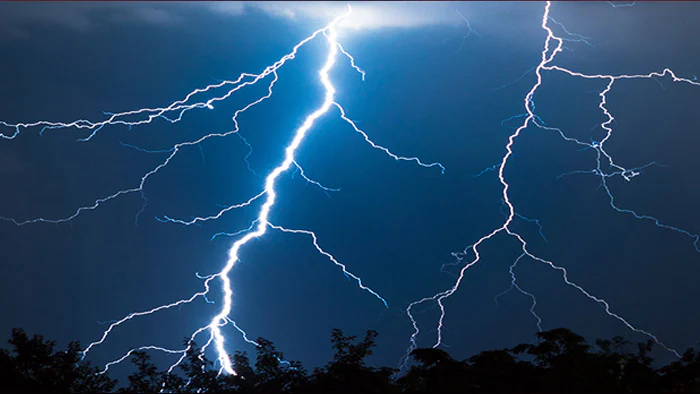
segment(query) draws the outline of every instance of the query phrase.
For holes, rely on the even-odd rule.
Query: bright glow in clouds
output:
[[[343,28],[357,29],[404,28],[437,25],[462,25],[465,21],[456,13],[455,2],[397,2],[351,2],[353,13],[339,22],[338,27]],[[273,16],[288,19],[295,22],[301,22],[305,20],[320,21],[326,21],[343,11],[346,3],[330,1],[321,2],[277,1],[270,2],[226,2],[204,3],[216,12],[238,15],[244,14],[248,9],[257,9]]]

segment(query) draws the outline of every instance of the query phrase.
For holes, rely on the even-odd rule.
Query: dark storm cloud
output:
[[[70,29],[79,32],[86,32],[108,23],[123,22],[132,22],[162,25],[171,25],[184,20],[182,11],[183,5],[168,3],[138,3],[110,2],[104,3],[90,2],[56,3],[29,2],[25,3],[0,3],[0,39],[29,38],[38,33],[34,29],[41,27]]]

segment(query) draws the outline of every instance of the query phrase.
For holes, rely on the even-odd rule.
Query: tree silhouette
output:
[[[119,393],[152,393],[325,394],[434,394],[540,394],[583,393],[610,394],[626,393],[645,394],[700,394],[700,353],[690,348],[680,359],[657,369],[650,354],[654,342],[633,344],[619,337],[608,340],[597,340],[594,346],[589,345],[583,337],[567,329],[561,328],[539,333],[535,342],[507,349],[483,351],[460,362],[441,349],[416,349],[410,354],[414,365],[403,375],[398,377],[396,368],[369,366],[367,362],[376,346],[377,331],[369,330],[361,341],[355,336],[347,336],[339,328],[332,331],[330,340],[334,353],[332,360],[309,374],[299,362],[286,360],[270,341],[258,337],[254,365],[245,352],[236,352],[231,359],[237,375],[223,374],[195,343],[186,340],[187,352],[179,366],[172,371],[160,370],[146,352],[134,351],[129,358],[135,370],[128,378],[128,384],[118,389]],[[0,393],[93,393],[114,391],[117,382],[88,363],[80,361],[81,351],[78,342],[71,342],[66,351],[54,352],[55,343],[37,335],[30,338],[22,329],[14,329],[9,342],[11,350],[0,350]]]
[[[65,351],[54,352],[55,342],[45,340],[41,335],[34,335],[30,339],[24,330],[16,328],[12,330],[12,334],[8,342],[11,346],[11,351],[0,349],[0,376],[2,376],[2,392],[27,393],[92,393],[113,391],[116,381],[103,374],[89,363],[80,361],[82,355],[80,346],[78,342],[71,342]]]
[[[369,330],[362,341],[355,343],[357,336],[345,336],[341,329],[333,329],[331,335],[331,344],[335,351],[332,361],[321,368],[315,369],[310,381],[309,393],[328,393],[332,392],[340,394],[351,393],[391,393],[398,392],[391,378],[396,370],[386,367],[378,368],[366,366],[366,358],[373,354],[373,349],[376,345],[377,331]]]
[[[671,393],[691,393],[696,394],[700,393],[700,352],[693,349],[688,349],[679,360],[672,363],[660,369],[662,385],[667,388],[666,392]]]
[[[512,350],[516,354],[524,353],[534,357],[534,363],[540,370],[542,374],[540,381],[540,390],[544,392],[589,393],[593,390],[609,389],[609,382],[606,381],[607,375],[603,364],[590,352],[591,348],[582,336],[574,333],[567,329],[561,328],[538,333],[539,342],[535,345],[527,344],[519,345]]]
[[[150,357],[145,351],[137,351],[132,353],[131,360],[132,364],[136,367],[137,371],[132,374],[128,377],[129,383],[127,387],[118,389],[119,393],[147,393],[158,392],[161,390],[169,392],[178,392],[180,387],[184,386],[184,381],[178,376],[159,371],[157,367],[150,361]]]
[[[410,354],[418,364],[411,367],[408,373],[403,377],[399,379],[398,383],[401,387],[403,392],[410,393],[459,393],[466,392],[466,373],[468,368],[467,364],[453,359],[447,352],[439,349],[429,348],[431,349],[416,349]]]

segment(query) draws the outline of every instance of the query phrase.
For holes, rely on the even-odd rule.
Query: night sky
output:
[[[373,140],[397,154],[444,164],[446,172],[394,159],[371,147],[332,109],[314,125],[295,157],[308,177],[341,191],[326,193],[291,170],[280,178],[270,220],[277,225],[316,232],[319,244],[388,301],[389,309],[314,250],[310,237],[273,231],[246,245],[230,277],[234,291],[232,317],[250,336],[271,339],[287,358],[318,367],[331,357],[329,334],[334,326],[356,336],[371,328],[380,332],[373,363],[395,366],[406,351],[413,328],[404,310],[410,303],[452,287],[459,266],[440,267],[456,261],[453,256],[503,224],[506,212],[496,171],[475,174],[501,162],[508,138],[525,118],[502,120],[525,113],[524,98],[535,82],[546,33],[541,27],[544,3],[502,3],[357,4],[372,10],[378,18],[368,25],[339,27],[339,40],[367,73],[364,83],[341,54],[331,75],[340,105]],[[247,146],[236,135],[211,139],[183,150],[145,184],[146,207],[138,192],[120,196],[65,223],[16,224],[1,220],[0,337],[7,338],[13,326],[44,335],[62,346],[72,339],[87,344],[100,338],[107,322],[201,292],[204,276],[220,271],[236,238],[212,235],[246,229],[258,214],[258,203],[195,227],[156,220],[213,215],[223,206],[242,202],[263,190],[265,175],[278,165],[295,130],[324,99],[318,75],[329,49],[323,35],[305,45],[280,71],[273,97],[240,116],[241,133],[254,149],[246,165]],[[236,78],[242,72],[259,73],[344,9],[320,4],[291,4],[1,3],[0,8],[0,120],[7,122],[102,120],[111,112],[167,105],[199,87]],[[563,140],[557,133],[529,126],[517,139],[505,173],[516,212],[541,224],[516,218],[510,227],[526,239],[532,252],[567,269],[570,280],[609,302],[613,311],[680,351],[700,341],[700,316],[693,305],[700,297],[700,256],[690,237],[613,210],[597,176],[580,174],[557,178],[564,173],[595,168],[595,151]],[[0,216],[18,220],[63,218],[107,195],[138,186],[141,177],[164,160],[168,153],[147,153],[124,144],[157,151],[212,133],[232,130],[231,114],[268,91],[265,83],[247,88],[214,108],[189,110],[177,124],[160,119],[139,127],[107,126],[88,142],[75,141],[90,134],[90,130],[26,128],[16,139],[0,139]],[[618,175],[606,180],[619,205],[696,235],[700,230],[697,148],[700,144],[696,111],[700,88],[667,77],[616,82],[607,97],[615,128],[605,150],[627,169],[657,162],[629,182]],[[569,39],[553,64],[589,74],[635,74],[670,69],[691,81],[700,72],[699,3],[639,3],[626,7],[584,2],[552,4],[550,16],[584,41],[551,21],[555,35]],[[509,267],[520,254],[518,241],[502,232],[480,246],[480,262],[467,270],[459,291],[448,299],[442,347],[457,358],[533,340],[537,329],[528,297],[515,291],[493,299],[510,286]],[[634,341],[647,340],[606,314],[603,308],[563,282],[561,273],[531,259],[522,259],[516,269],[519,286],[536,296],[543,329],[567,327],[590,338],[623,335]],[[208,299],[133,320],[114,329],[105,343],[90,352],[89,359],[101,366],[132,348],[151,344],[175,348],[219,311],[220,287],[215,284]],[[583,142],[602,139],[600,94],[607,83],[547,71],[534,99],[537,116]],[[421,330],[417,345],[427,347],[436,343],[437,304],[427,303],[413,310]],[[255,350],[230,326],[226,327],[228,350]],[[6,137],[15,129],[1,128]]]

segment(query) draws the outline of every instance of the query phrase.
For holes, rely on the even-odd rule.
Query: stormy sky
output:
[[[272,223],[316,232],[319,244],[388,301],[388,309],[315,251],[309,237],[272,231],[247,245],[230,276],[234,292],[231,318],[252,337],[270,338],[287,357],[315,367],[330,358],[329,333],[335,326],[357,336],[371,328],[380,332],[374,363],[395,366],[403,355],[413,329],[404,309],[412,302],[452,287],[459,267],[452,256],[503,224],[502,186],[495,171],[480,172],[501,162],[510,136],[523,122],[524,97],[532,87],[546,36],[541,26],[545,3],[394,3],[355,3],[353,16],[339,26],[339,41],[367,73],[364,82],[342,56],[331,73],[339,103],[372,140],[398,154],[444,164],[446,171],[394,160],[370,146],[332,110],[318,121],[296,155],[307,176],[338,191],[324,192],[291,170],[279,179]],[[318,76],[329,47],[321,35],[282,68],[272,97],[239,117],[241,132],[253,151],[237,135],[212,139],[185,149],[146,183],[143,192],[120,196],[61,224],[0,222],[2,333],[7,338],[13,326],[66,343],[73,339],[85,344],[98,339],[111,320],[187,297],[203,288],[201,276],[219,272],[235,237],[212,235],[246,229],[258,214],[259,204],[233,211],[200,226],[185,226],[156,220],[210,215],[261,192],[267,174],[278,165],[294,132],[324,98]],[[0,120],[7,122],[102,120],[108,113],[168,105],[196,88],[261,71],[344,10],[344,4],[292,2],[248,3],[0,3]],[[520,216],[511,224],[537,255],[568,269],[568,278],[609,303],[614,312],[680,351],[699,342],[700,318],[692,306],[699,297],[700,256],[690,236],[613,210],[598,177],[590,174],[559,175],[596,167],[596,151],[563,140],[558,133],[530,126],[519,135],[505,171],[510,199]],[[63,218],[105,196],[133,187],[168,155],[156,152],[210,133],[231,130],[233,112],[268,91],[266,83],[247,88],[211,110],[192,110],[174,125],[160,118],[139,127],[107,126],[88,142],[76,141],[89,135],[87,130],[26,128],[15,139],[0,139],[0,216],[19,220]],[[619,164],[631,169],[654,162],[629,182],[617,175],[606,179],[618,205],[695,235],[700,232],[697,146],[700,142],[694,108],[700,97],[700,87],[676,83],[666,77],[617,82],[606,97],[614,131],[605,148]],[[567,42],[553,64],[589,74],[647,73],[668,68],[692,81],[700,70],[700,44],[687,38],[697,36],[698,3],[603,3],[552,3],[549,26]],[[510,286],[509,267],[521,253],[518,241],[502,232],[480,246],[481,261],[467,270],[459,290],[447,300],[443,347],[456,358],[532,340],[537,330],[529,297],[515,291],[493,299]],[[532,259],[521,259],[516,269],[519,286],[536,297],[543,328],[568,327],[591,338],[623,335],[634,341],[646,340],[562,280],[562,273]],[[547,71],[534,98],[537,116],[546,124],[584,142],[602,140],[605,117],[598,103],[606,81],[590,81]],[[100,366],[134,347],[152,344],[174,348],[216,313],[221,293],[216,286],[206,303],[203,299],[119,326],[89,357]],[[439,310],[433,302],[416,309],[419,347],[434,345]],[[230,325],[225,330],[229,350],[254,350]],[[9,137],[16,130],[5,126],[0,132]]]

